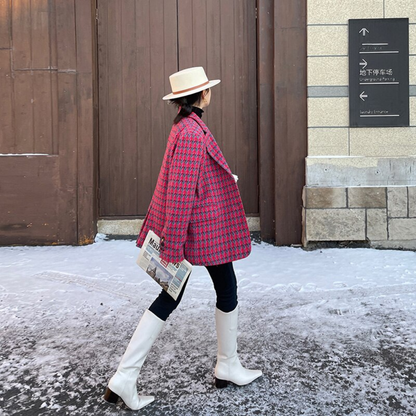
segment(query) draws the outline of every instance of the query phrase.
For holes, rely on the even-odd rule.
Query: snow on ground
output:
[[[107,405],[101,398],[106,383],[113,372],[143,312],[159,292],[159,287],[134,263],[138,252],[133,241],[105,241],[101,237],[94,245],[82,247],[0,247],[0,414],[5,415],[196,415],[274,415],[295,416],[358,415],[375,416],[416,415],[416,253],[367,249],[331,249],[307,251],[297,248],[280,248],[265,244],[254,244],[251,256],[234,264],[239,284],[240,321],[239,349],[241,361],[249,367],[263,369],[264,376],[247,387],[216,390],[213,385],[216,345],[214,318],[215,294],[208,274],[203,267],[195,267],[181,305],[168,321],[144,365],[138,385],[141,392],[156,395],[156,401],[137,413]]]

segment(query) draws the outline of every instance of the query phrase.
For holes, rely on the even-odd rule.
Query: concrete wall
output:
[[[408,228],[398,224],[416,224],[416,215],[413,209],[416,179],[416,0],[308,0],[308,156],[306,160],[306,188],[304,194],[304,244],[314,241],[367,240],[379,246],[403,246],[416,245],[416,232],[408,232]],[[348,19],[367,18],[392,18],[409,17],[410,67],[410,127],[400,128],[349,128],[348,76]],[[387,195],[406,195],[407,212],[400,211],[400,216],[396,217],[395,199]],[[386,196],[383,204],[373,207],[374,194]],[[352,208],[350,201],[360,194],[360,203]],[[325,195],[325,203],[316,203],[317,195]],[[377,232],[370,231],[376,226]]]
[[[134,238],[138,235],[142,226],[144,219],[137,219],[119,220],[121,219],[111,220],[108,219],[104,220],[98,220],[98,233],[104,234],[112,236],[128,236]],[[260,232],[260,221],[259,217],[247,217],[247,221],[250,232]]]

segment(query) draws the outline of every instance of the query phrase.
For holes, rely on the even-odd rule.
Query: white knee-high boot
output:
[[[258,370],[250,370],[243,367],[240,362],[237,353],[237,338],[238,316],[238,305],[234,310],[228,313],[223,312],[217,308],[215,313],[216,319],[216,326],[218,342],[218,348],[217,363],[215,368],[216,386],[218,388],[226,387],[229,381],[240,386],[245,385],[250,383],[262,375],[262,371]]]
[[[142,366],[152,346],[163,327],[165,323],[150,311],[146,310],[141,319],[134,333],[122,358],[116,372],[110,380],[107,387],[104,398],[107,401],[115,404],[120,397],[128,407],[133,410],[137,410],[154,401],[154,396],[138,396],[136,384]]]

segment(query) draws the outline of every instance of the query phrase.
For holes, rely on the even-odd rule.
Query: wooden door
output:
[[[100,197],[100,217],[141,217],[145,215],[156,183],[172,121],[176,110],[161,99],[170,89],[168,78],[172,73],[190,66],[203,66],[211,79],[220,78],[223,82],[213,89],[212,102],[203,117],[219,143],[231,168],[240,178],[239,184],[246,211],[249,215],[258,214],[256,50],[256,0],[218,0],[98,0],[99,21],[98,27],[99,97]]]
[[[256,215],[258,211],[257,115],[257,73],[256,50],[256,0],[178,0],[178,11],[179,69],[194,66],[203,66],[211,79],[221,79],[222,83],[213,89],[211,104],[204,115],[204,119],[218,142],[232,171],[239,176],[239,187],[247,215]]]
[[[177,12],[176,1],[168,0],[98,0],[99,20],[98,25],[99,130],[100,180],[100,216],[128,216],[135,217],[145,214],[153,192],[175,110],[167,106],[161,99],[168,87],[168,76],[177,70]]]
[[[74,244],[91,242],[94,236],[93,121],[93,64],[93,3],[83,0],[14,0],[0,2],[0,244]]]

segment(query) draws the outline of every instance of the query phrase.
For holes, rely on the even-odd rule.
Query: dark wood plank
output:
[[[78,153],[78,181],[77,185],[78,191],[77,212],[78,241],[80,245],[93,243],[96,232],[96,222],[97,218],[96,211],[96,171],[97,167],[95,154],[97,150],[94,134],[94,114],[93,77],[93,61],[94,55],[93,50],[95,26],[95,2],[87,2],[83,0],[76,0],[76,33],[78,73],[77,77]]]
[[[137,184],[137,155],[138,151],[137,140],[137,120],[136,116],[137,104],[136,98],[137,86],[137,76],[136,23],[136,13],[135,6],[137,2],[134,0],[127,0],[122,3],[121,17],[122,25],[121,33],[122,45],[122,66],[121,70],[122,76],[122,139],[121,143],[123,155],[122,168],[123,166],[122,177],[120,183],[120,198],[123,205],[122,211],[124,215],[136,215],[137,211],[137,199],[136,195],[139,191]]]
[[[78,236],[77,243],[81,245],[93,243],[96,230],[96,214],[95,209],[96,205],[95,201],[96,195],[96,170],[94,154],[96,147],[94,141],[94,134],[93,130],[94,122],[93,94],[92,85],[92,78],[91,74],[84,73],[77,76],[77,86],[78,106],[77,110],[78,120],[78,176],[77,189],[78,193],[77,210],[78,224],[77,222]]]
[[[258,213],[258,200],[257,187],[258,183],[257,168],[257,113],[255,104],[257,99],[256,88],[256,48],[255,41],[256,37],[255,24],[255,1],[241,2],[234,0],[235,22],[235,57],[234,76],[236,88],[234,105],[236,109],[235,136],[236,145],[235,150],[235,172],[239,177],[239,185],[246,212],[251,215]]]
[[[275,124],[274,128],[275,140],[275,197],[276,243],[280,245],[297,244],[301,243],[302,225],[302,192],[305,181],[304,161],[307,154],[307,143],[306,80],[306,1],[300,1],[295,5],[287,5],[277,4],[275,10],[275,34],[274,39],[275,43],[274,54],[276,58],[275,65]]]
[[[74,0],[55,0],[56,9],[57,53],[57,68],[61,71],[75,72],[77,67],[76,52],[76,40],[75,17],[75,7]]]
[[[52,127],[53,123],[52,102],[51,98],[52,92],[51,73],[48,71],[38,71],[33,73],[33,105],[33,151],[36,153],[53,154],[53,134]]]
[[[208,54],[208,50],[211,40],[211,34],[208,28],[208,19],[215,18],[217,24],[215,30],[216,34],[220,35],[218,30],[219,22],[219,16],[211,16],[209,13],[209,9],[210,1],[204,0],[198,0],[184,3],[179,2],[181,8],[179,11],[179,15],[183,14],[185,8],[189,7],[191,13],[190,20],[192,24],[183,22],[183,25],[188,25],[188,30],[192,30],[192,34],[184,33],[183,37],[187,37],[191,45],[189,45],[189,57],[190,61],[188,66],[201,66],[205,69],[207,76],[213,78],[209,71],[210,67],[210,62]],[[211,128],[210,120],[214,117],[210,117],[212,106],[210,109],[205,111],[203,118],[205,123]],[[180,54],[180,67],[184,69],[182,53]],[[179,29],[179,33],[184,31],[180,24]],[[215,95],[217,88],[212,93]],[[219,75],[220,70],[218,70]]]
[[[206,71],[209,79],[222,79],[221,66],[221,62],[220,58],[221,54],[221,40],[220,21],[221,19],[220,0],[207,1],[207,14],[206,18],[207,22],[207,56]],[[213,88],[211,92],[211,102],[209,107],[204,115],[204,118],[214,136],[219,140],[221,136],[221,122],[222,106],[223,82]]]
[[[3,196],[0,200],[0,245],[6,245],[23,244],[27,245],[38,244],[49,244],[57,241],[58,225],[59,219],[56,207],[57,196],[59,189],[59,165],[57,156],[14,156],[0,157],[0,184]]]
[[[106,190],[101,190],[108,192],[112,199],[106,208],[105,215],[113,215],[123,211],[123,202],[121,199],[122,186],[120,186],[123,176],[123,151],[121,146],[123,129],[122,126],[122,116],[123,112],[122,103],[122,37],[121,2],[114,2],[110,1],[108,4],[108,27],[112,29],[108,34],[108,70],[109,94],[108,98],[109,108],[108,141],[109,155],[107,171],[108,176]]]
[[[33,106],[33,76],[30,72],[24,71],[16,71],[14,77],[14,114],[15,136],[15,144],[16,153],[34,153],[34,129]]]
[[[77,92],[77,74],[62,72],[58,74],[58,101],[59,105],[58,126],[59,152],[59,171],[60,181],[57,208],[58,208],[59,224],[58,237],[57,242],[60,244],[77,244],[78,240],[77,235],[77,146],[78,142],[77,137],[77,121],[78,117],[76,96]],[[60,36],[59,30],[57,35]]]
[[[11,21],[10,4],[10,0],[0,0],[0,49],[5,48],[10,48],[11,30]]]
[[[51,87],[51,111],[52,133],[52,154],[58,155],[59,151],[59,128],[58,124],[59,114],[58,91],[58,74],[55,70],[50,73]]]
[[[235,148],[233,157],[235,161],[234,171],[239,177],[239,186],[241,195],[245,203],[244,208],[247,212],[247,199],[248,189],[246,179],[248,151],[248,145],[249,141],[246,133],[249,126],[249,119],[247,114],[250,110],[248,102],[250,98],[248,95],[248,86],[244,79],[247,77],[247,57],[246,48],[248,35],[247,30],[248,23],[246,10],[247,2],[240,2],[237,0],[233,0],[234,22],[234,26],[233,41],[235,46],[234,51],[234,75],[235,93],[233,103],[233,107],[235,107],[235,123],[234,128],[235,144]]]
[[[58,210],[60,219],[66,219],[59,222],[58,242],[62,244],[76,244],[78,240],[77,235],[77,155],[78,138],[77,133],[78,128],[77,123],[78,118],[77,109],[76,42],[76,32],[75,7],[74,0],[56,0],[56,30],[57,64],[59,71],[57,78],[58,116],[58,134],[60,169],[60,190],[58,202]]]
[[[305,30],[306,28],[304,26],[306,22],[306,0],[300,0],[291,2],[279,1],[275,2],[275,16],[277,20],[278,27],[284,29],[296,29]]]
[[[221,91],[222,108],[221,117],[221,131],[219,137],[216,138],[232,171],[236,172],[236,164],[235,155],[237,150],[235,132],[237,117],[235,105],[236,95],[237,91],[235,83],[235,61],[236,53],[234,37],[235,29],[235,12],[233,0],[220,1],[220,17],[221,44],[220,48],[221,54],[220,58],[221,62],[221,80],[222,78]]]
[[[164,0],[164,50],[162,51],[164,59],[163,65],[164,67],[164,77],[162,85],[163,85],[159,99],[163,108],[164,119],[163,126],[163,137],[160,144],[161,152],[156,163],[157,174],[159,172],[166,145],[168,136],[172,128],[173,120],[176,115],[177,111],[173,106],[167,104],[162,98],[166,94],[171,91],[169,76],[179,70],[178,59],[178,52],[177,35],[178,31],[176,19],[172,19],[172,16],[178,15],[176,3],[168,0]],[[154,182],[155,187],[156,182]]]
[[[13,65],[14,69],[26,69],[31,68],[31,1],[25,0],[14,0],[12,3],[12,27],[13,49]]]
[[[165,73],[164,61],[167,57],[165,55],[165,39],[163,31],[164,23],[164,12],[165,0],[153,0],[150,5],[150,28],[152,29],[150,40],[151,47],[150,51],[151,69],[151,85],[150,104],[152,109],[151,122],[151,153],[152,160],[151,175],[151,183],[155,184],[158,176],[167,140],[165,127],[163,122],[164,118],[165,102],[161,99],[165,94],[166,77],[170,75]]]
[[[194,66],[193,61],[193,4],[192,0],[179,0],[178,5],[178,38],[179,46],[178,44],[179,60],[179,70]]]
[[[207,71],[207,4],[207,0],[192,0],[192,26],[193,30],[192,43],[192,66],[203,66]]]
[[[109,136],[108,127],[110,123],[109,98],[109,90],[110,86],[108,69],[109,65],[108,34],[108,0],[98,0],[99,17],[98,28],[98,78],[99,112],[99,163],[100,167],[99,188],[99,216],[105,216],[110,202],[111,195],[109,187]]]
[[[248,91],[247,106],[244,106],[243,119],[248,119],[249,123],[246,135],[248,142],[247,149],[248,155],[246,163],[247,168],[242,184],[247,184],[248,194],[245,198],[247,204],[246,213],[254,216],[259,215],[259,204],[258,145],[258,118],[257,107],[258,101],[257,78],[257,25],[256,14],[257,0],[252,0],[248,3],[247,10],[247,41],[245,42],[246,48],[246,76],[245,80]]]
[[[93,182],[94,180],[93,189],[93,206],[92,204],[93,216],[93,237],[97,234],[99,207],[99,72],[98,59],[99,55],[98,50],[98,26],[99,22],[96,18],[94,23],[95,23],[92,37],[93,53],[92,59],[93,69],[92,73],[93,95],[93,145],[94,149],[93,154],[93,161],[94,173]],[[98,0],[92,0],[91,4],[93,17],[93,21],[98,9]]]
[[[50,26],[49,22],[50,12],[49,8],[50,2],[49,0],[31,0],[31,40],[32,68],[37,69],[41,68],[48,69],[50,65]]]
[[[16,153],[15,142],[15,137],[13,123],[13,84],[11,75],[10,58],[10,50],[0,50],[0,153]]]
[[[76,30],[76,60],[77,66],[76,68],[78,73],[83,73],[92,74],[93,68],[93,32],[95,32],[95,6],[93,11],[92,3],[96,4],[94,0],[75,0],[75,8],[76,16],[75,14]]]
[[[274,206],[275,202],[274,193],[275,177],[274,170],[274,146],[275,142],[274,135],[274,9],[272,0],[259,0],[258,9],[258,86],[259,140],[259,203],[261,236],[264,241],[270,242],[274,241],[276,227],[274,215],[275,215],[275,210]]]
[[[152,0],[145,0],[136,3],[136,42],[137,56],[141,59],[137,59],[136,63],[137,83],[136,87],[137,107],[136,117],[138,122],[138,129],[136,141],[136,145],[138,149],[137,156],[137,166],[136,170],[137,178],[137,187],[135,195],[138,209],[137,215],[145,215],[151,198],[154,187],[152,180],[151,170],[152,162],[151,153],[152,145],[151,126],[153,113],[151,105],[151,82],[152,78],[151,63],[151,45],[150,38],[151,34],[150,19],[150,4]]]
[[[49,23],[50,26],[49,31],[50,55],[50,65],[51,69],[58,69],[58,52],[57,47],[58,49],[57,40],[58,36],[57,35],[57,27],[56,6],[56,2],[52,1],[49,5],[50,14]]]

